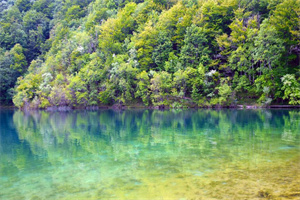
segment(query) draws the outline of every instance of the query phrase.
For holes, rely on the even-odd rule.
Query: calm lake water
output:
[[[165,111],[153,110],[137,110],[115,111],[111,110],[89,111],[49,112],[38,111],[25,113],[20,111],[0,110],[0,199],[155,199],[300,199],[300,110],[175,110]]]

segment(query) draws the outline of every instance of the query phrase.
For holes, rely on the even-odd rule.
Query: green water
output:
[[[188,199],[255,199],[276,197],[280,199],[289,198],[300,198],[299,179],[300,157],[300,110],[187,110],[183,111],[135,110],[118,111],[108,110],[92,111],[48,112],[37,111],[24,113],[20,111],[0,110],[0,199]]]

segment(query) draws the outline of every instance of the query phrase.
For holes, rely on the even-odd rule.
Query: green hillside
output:
[[[238,104],[251,104],[256,103],[260,105],[279,104],[287,104],[300,105],[300,0],[294,0],[161,0],[132,1],[128,0],[5,0],[0,3],[0,104],[9,104],[13,102],[17,107],[44,108],[55,106],[84,107],[106,105],[134,105],[179,107],[186,106],[226,106]]]

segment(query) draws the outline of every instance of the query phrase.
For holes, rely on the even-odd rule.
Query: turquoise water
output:
[[[300,110],[175,110],[165,111],[153,110],[136,110],[116,111],[110,110],[88,111],[52,112],[35,111],[25,112],[0,109],[0,199],[257,199],[263,198],[300,199],[300,170]]]

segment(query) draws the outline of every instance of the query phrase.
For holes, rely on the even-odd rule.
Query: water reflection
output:
[[[226,191],[226,185],[232,188],[232,184],[238,184],[227,177],[228,173],[237,180],[259,180],[258,178],[251,179],[250,173],[258,175],[268,168],[272,171],[288,163],[292,165],[299,164],[300,140],[300,112],[296,110],[187,110],[183,111],[135,110],[118,111],[108,110],[94,111],[48,112],[38,111],[25,112],[17,111],[0,111],[1,122],[0,127],[0,186],[0,197],[7,199],[41,197],[39,198],[70,199],[75,197],[86,198],[107,198],[126,199],[136,197],[152,199],[161,198],[196,198],[202,195],[211,198],[222,198],[222,190],[215,193],[209,189],[217,190],[218,186],[229,195],[230,191]],[[273,171],[268,178],[278,176],[278,172]],[[259,190],[254,193],[248,192],[253,195],[260,195]],[[224,177],[217,182],[216,177]],[[248,198],[246,190],[243,194]],[[299,177],[293,180],[299,181]],[[227,174],[222,173],[227,170]]]

